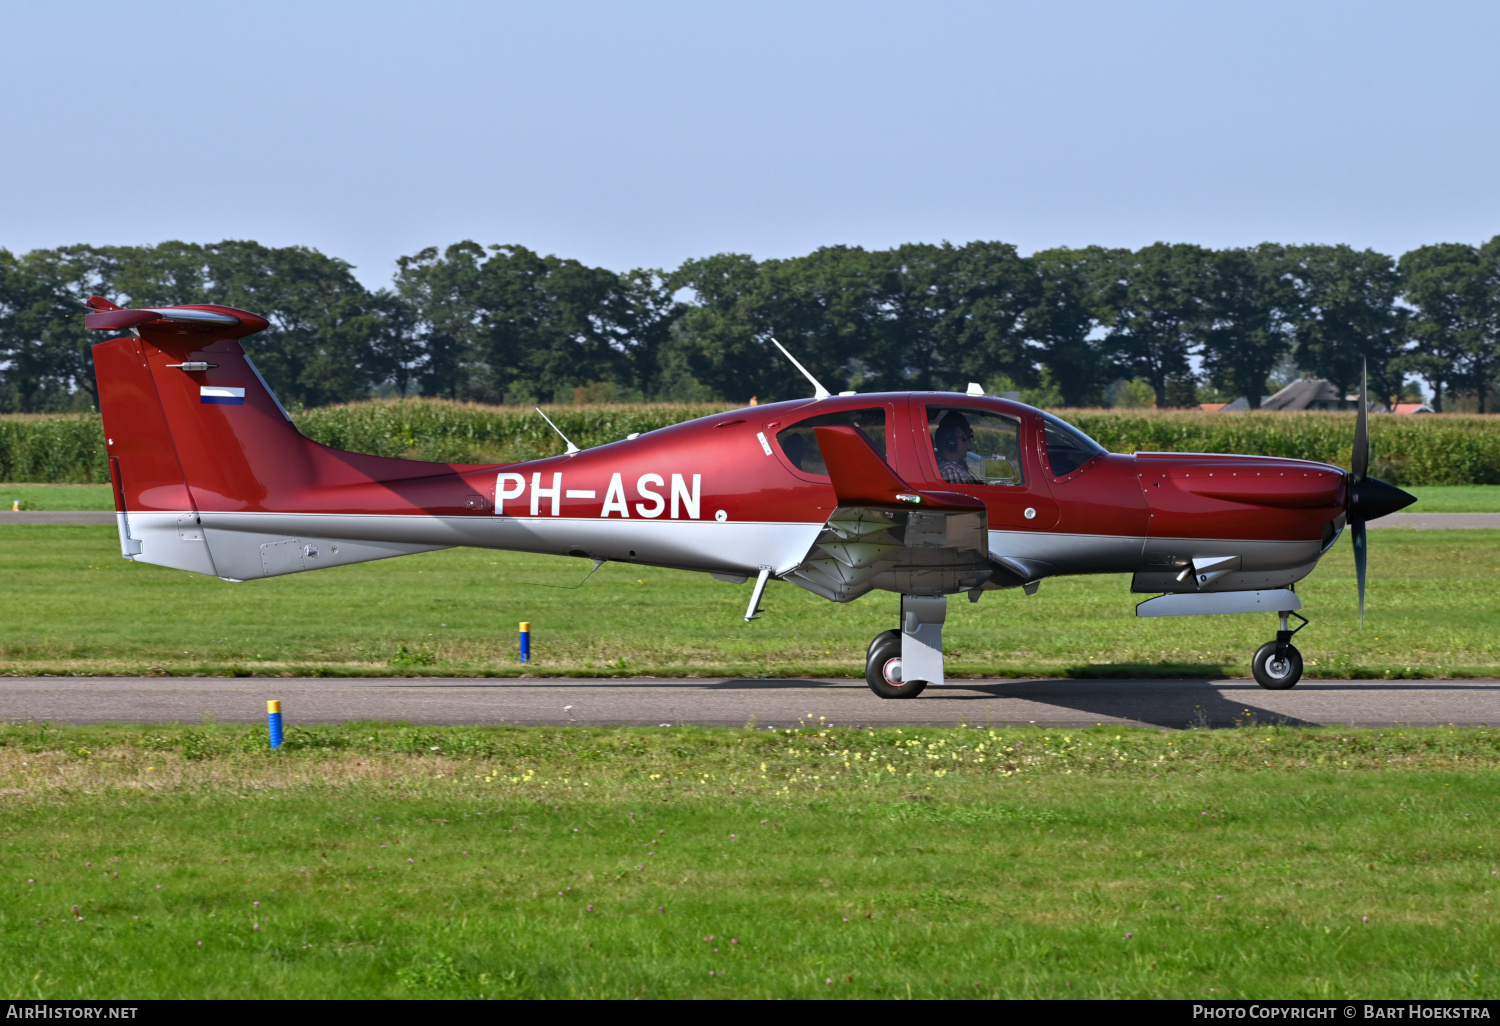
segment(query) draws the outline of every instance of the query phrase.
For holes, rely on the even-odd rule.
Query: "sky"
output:
[[[1500,233],[1500,4],[1343,2],[835,2],[466,2],[44,3],[0,0],[0,246],[16,252],[71,243],[128,244],[249,238],[270,245],[306,245],[351,262],[367,286],[388,284],[398,256],[466,239],[519,245],[613,269],[664,267],[721,251],[785,258],[837,243],[878,249],[910,242],[1006,240],[1026,252],[1062,245],[1346,243],[1394,254],[1432,242],[1480,242]]]

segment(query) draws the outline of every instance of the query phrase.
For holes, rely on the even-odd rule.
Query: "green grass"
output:
[[[0,514],[13,509],[13,504],[19,502],[23,510],[92,511],[111,511],[115,509],[112,488],[109,484],[46,484],[22,483],[18,484],[0,484]]]
[[[1418,498],[1418,502],[1409,507],[1406,511],[1415,513],[1426,512],[1461,513],[1480,512],[1500,512],[1500,485],[1463,485],[1459,486],[1411,486],[1405,489]]]
[[[0,524],[0,673],[114,673],[344,675],[518,674],[515,629],[520,620],[533,622],[534,673],[592,676],[670,675],[860,676],[867,642],[898,619],[895,597],[879,593],[846,605],[829,603],[786,583],[771,584],[760,621],[741,620],[749,591],[694,574],[607,563],[582,589],[565,590],[585,577],[586,561],[459,549],[240,584],[121,560],[114,528]],[[1350,547],[1346,538],[1298,588],[1313,624],[1297,636],[1309,677],[1431,677],[1500,675],[1500,531],[1387,531],[1372,533],[1367,620],[1359,627]],[[1114,677],[1248,675],[1248,658],[1275,630],[1271,617],[1237,616],[1135,619],[1127,576],[1048,579],[1031,598],[1017,590],[989,593],[977,604],[951,602],[945,640],[950,675]]]
[[[1481,730],[1363,731],[1250,727],[1224,731],[852,730],[408,729],[362,724],[291,732],[282,753],[266,752],[263,731],[226,728],[0,728],[1,988],[9,999],[128,997],[1068,997],[1493,999],[1500,990],[1495,770],[1500,767],[1500,734]]]

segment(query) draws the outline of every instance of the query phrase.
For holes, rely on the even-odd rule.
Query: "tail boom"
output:
[[[771,463],[753,463],[749,475],[741,457],[724,454],[725,466],[703,465],[703,471],[736,483],[730,493],[713,499],[729,509],[703,508],[699,473],[679,473],[670,463],[671,436],[691,427],[664,429],[655,446],[627,440],[591,450],[517,465],[420,462],[341,451],[302,436],[264,382],[238,340],[263,319],[229,307],[191,307],[215,318],[178,316],[182,308],[160,308],[122,335],[93,346],[99,391],[125,558],[238,580],[275,576],[456,546],[574,555],[742,576],[749,568],[768,567],[778,575],[794,569],[808,551],[827,514],[804,521],[802,505],[793,503],[769,518],[740,515],[748,495],[761,496],[768,482],[784,485]],[[122,309],[94,306],[102,330],[115,328]]]

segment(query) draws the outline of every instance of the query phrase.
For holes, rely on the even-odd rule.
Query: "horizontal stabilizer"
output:
[[[85,328],[92,330],[103,330],[124,331],[161,318],[155,310],[139,310],[117,309],[110,311],[85,314]]]
[[[257,315],[227,307],[205,304],[139,309],[122,308],[102,297],[93,296],[86,303],[91,312],[85,315],[85,327],[90,330],[123,331],[134,329],[162,344],[171,345],[170,336],[213,334],[219,338],[239,338],[264,330],[269,322]]]

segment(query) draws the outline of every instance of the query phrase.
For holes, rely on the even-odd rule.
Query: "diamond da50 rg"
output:
[[[1252,670],[1263,687],[1291,688],[1302,674],[1289,618],[1305,623],[1295,588],[1347,527],[1353,532],[1362,610],[1368,521],[1415,501],[1400,489],[1368,476],[1367,403],[1358,412],[1352,470],[1294,459],[1209,454],[1113,453],[1051,414],[980,391],[832,395],[811,377],[815,398],[751,407],[671,426],[585,450],[511,466],[420,462],[341,451],[309,440],[297,430],[238,342],[268,325],[256,314],[212,304],[128,310],[94,296],[86,326],[118,333],[93,347],[123,555],[134,560],[242,581],[457,546],[569,555],[708,573],[735,582],[755,581],[744,619],[754,620],[769,580],[785,580],[838,603],[878,590],[900,595],[900,622],[871,641],[866,682],[882,698],[914,697],[944,678],[942,632],[949,596],[1018,587],[1032,593],[1045,578],[1067,574],[1130,573],[1140,616],[1265,612],[1279,617],[1279,631],[1255,655]]]

